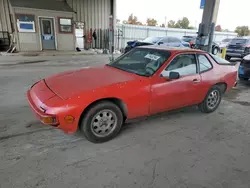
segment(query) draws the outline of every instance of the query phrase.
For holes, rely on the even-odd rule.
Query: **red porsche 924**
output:
[[[202,112],[210,113],[216,110],[220,103],[223,93],[229,90],[237,84],[237,71],[238,67],[223,59],[200,50],[154,47],[146,46],[136,48],[118,58],[114,61],[108,64],[100,66],[82,68],[78,70],[61,73],[39,81],[33,85],[27,93],[28,100],[31,107],[40,121],[45,124],[61,129],[67,133],[75,133],[79,128],[88,140],[95,143],[108,141],[116,136],[119,132],[124,122],[127,120],[171,110],[191,105],[197,105]]]

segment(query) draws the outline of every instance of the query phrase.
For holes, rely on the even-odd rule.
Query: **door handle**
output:
[[[198,79],[193,79],[193,83],[199,83],[201,81]]]

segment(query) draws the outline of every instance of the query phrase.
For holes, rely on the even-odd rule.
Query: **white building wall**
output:
[[[74,16],[74,20],[78,22],[84,22],[86,28],[99,29],[107,29],[109,25],[109,16],[111,13],[111,1],[109,0],[67,0],[68,4],[72,7],[75,12]]]

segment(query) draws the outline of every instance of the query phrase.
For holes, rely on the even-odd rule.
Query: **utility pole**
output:
[[[219,9],[220,0],[201,0],[201,8],[205,9],[203,11],[202,23],[199,26],[198,35],[198,39],[196,43],[197,46],[199,46],[199,48],[206,51],[211,52],[212,48],[213,37],[214,33],[215,26]]]
[[[109,44],[111,56],[110,59],[111,57],[110,61],[113,61],[114,59],[114,34],[113,19],[113,15],[110,15],[109,18]]]

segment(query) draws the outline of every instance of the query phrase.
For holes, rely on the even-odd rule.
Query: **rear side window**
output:
[[[169,40],[170,43],[179,43],[180,41],[178,38],[170,37]]]
[[[231,63],[230,62],[226,60],[221,58],[222,57],[216,56],[218,55],[209,54],[213,59],[216,63],[224,65],[230,65]]]
[[[212,67],[211,63],[210,62],[206,56],[201,54],[200,54],[197,56],[198,58],[200,69],[201,74],[203,72],[205,72],[211,69]]]
[[[169,41],[170,40],[166,37],[167,38],[163,38],[161,41],[161,42],[168,43]]]
[[[230,42],[232,40],[229,38],[225,39],[223,39],[222,42]]]

